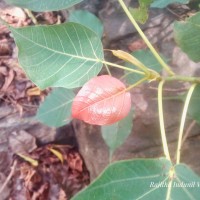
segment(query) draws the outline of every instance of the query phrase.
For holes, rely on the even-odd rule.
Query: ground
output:
[[[17,57],[17,48],[12,37],[10,32],[6,26],[0,24],[0,108],[1,106],[0,120],[0,199],[18,200],[29,199],[56,199],[64,200],[68,199],[84,187],[89,184],[89,175],[82,158],[78,151],[77,145],[70,127],[58,129],[50,128],[40,123],[33,118],[40,103],[51,90],[49,89],[42,91],[29,80],[19,65]],[[1,17],[11,25],[17,27],[32,25],[33,23],[24,9],[10,6],[1,1],[0,8]],[[45,13],[35,13],[39,23],[46,24],[54,24],[64,20],[64,14],[57,12],[49,12]],[[19,155],[27,155],[38,162],[36,166],[31,162],[25,162],[26,159]]]

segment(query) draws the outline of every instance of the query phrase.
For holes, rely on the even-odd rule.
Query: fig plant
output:
[[[105,60],[101,37],[103,32],[101,23],[98,18],[85,11],[75,11],[70,14],[69,22],[55,25],[41,25],[17,28],[7,25],[11,31],[19,51],[19,63],[29,78],[41,89],[49,87],[56,87],[40,107],[37,114],[38,119],[50,126],[58,127],[68,123],[73,117],[82,120],[89,124],[102,125],[102,135],[110,150],[110,156],[123,143],[131,131],[134,111],[131,107],[131,99],[130,90],[135,87],[145,82],[158,81],[158,107],[162,142],[164,154],[163,158],[134,159],[116,162],[110,165],[92,184],[72,198],[73,200],[86,199],[91,200],[114,199],[118,200],[151,199],[174,199],[178,200],[199,199],[200,193],[200,177],[193,172],[188,166],[180,163],[182,141],[187,112],[198,122],[200,122],[200,111],[197,100],[200,96],[200,77],[181,76],[175,73],[162,56],[158,53],[140,28],[137,22],[144,22],[148,16],[148,7],[164,7],[170,3],[188,3],[188,0],[170,0],[169,2],[161,0],[139,0],[141,9],[129,9],[123,0],[117,0],[122,8],[150,50],[143,50],[130,54],[121,50],[109,50],[113,55],[129,64],[125,66],[110,62]],[[185,102],[180,124],[176,157],[176,163],[172,161],[169,150],[165,130],[163,107],[163,98],[162,94],[164,83],[170,81],[180,81],[192,83],[189,91],[183,98]],[[200,13],[196,13],[184,22],[175,22],[174,27],[175,38],[180,47],[195,62],[200,62]],[[80,0],[37,1],[7,0],[9,3],[35,11],[44,11],[65,9],[82,1]],[[111,75],[109,67],[124,69],[126,82],[130,84],[127,88],[124,83]],[[107,69],[108,75],[97,76],[104,65]],[[159,73],[163,69],[169,74],[164,77]],[[76,96],[73,88],[82,87]],[[140,16],[137,20],[138,13]]]

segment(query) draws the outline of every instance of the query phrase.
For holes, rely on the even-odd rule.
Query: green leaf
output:
[[[44,102],[41,104],[37,113],[36,118],[40,121],[49,126],[53,127],[57,127],[62,126],[70,122],[71,120],[71,108],[72,102],[75,96],[74,92],[71,90],[64,88],[56,88],[50,93],[52,94],[48,95]]]
[[[193,61],[198,62],[200,61],[200,12],[195,15],[189,18],[184,22],[175,22],[174,27],[175,40],[181,48]]]
[[[132,15],[134,19],[142,24],[144,24],[147,20],[149,15],[148,11],[150,4],[154,1],[152,0],[139,0],[139,8],[129,8],[129,10]]]
[[[7,0],[5,1],[16,6],[29,9],[38,12],[49,11],[53,11],[66,9],[76,4],[81,2],[83,0]]]
[[[121,161],[110,165],[95,181],[84,190],[77,194],[72,200],[81,200],[85,199],[92,200],[136,200],[153,200],[157,199],[162,200],[167,200],[167,192],[169,192],[169,199],[180,200],[195,200],[199,199],[200,193],[200,178],[190,169],[185,165],[180,164],[173,167],[170,161],[163,159],[139,159],[137,160]],[[172,187],[168,187],[169,181],[172,181]],[[172,177],[172,172],[175,174]]]
[[[76,88],[82,86],[86,82],[99,73],[102,67],[101,61],[103,58],[103,51],[102,44],[99,37],[91,30],[79,24],[70,22],[58,25],[48,26],[40,26],[21,28],[16,28],[10,27],[19,51],[19,60],[20,64],[28,76],[39,88],[44,89],[49,86],[56,87]]]
[[[102,126],[101,131],[102,129],[102,135],[104,140],[108,146],[110,150],[111,154],[121,145],[122,145],[128,136],[131,132],[133,123],[133,109],[132,109],[127,117],[117,123],[110,125],[106,126]]]
[[[79,23],[91,29],[92,30],[101,38],[103,34],[103,26],[101,21],[93,14],[87,11],[81,10],[77,10],[70,13],[69,20],[69,21]]]
[[[151,7],[158,8],[163,8],[170,4],[174,3],[178,3],[185,4],[189,3],[189,0],[154,0],[154,1],[151,5]]]
[[[132,53],[132,55],[138,59],[140,61],[146,66],[150,69],[154,70],[159,73],[161,72],[162,68],[160,64],[151,52],[150,50],[140,50]],[[143,79],[143,75],[138,74],[131,72],[125,71],[125,77],[128,84],[133,84],[140,80],[142,77]],[[125,66],[132,69],[137,69],[137,67],[130,63],[126,63]],[[163,56],[161,57],[165,60],[166,60]]]

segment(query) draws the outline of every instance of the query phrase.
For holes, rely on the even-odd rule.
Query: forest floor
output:
[[[73,142],[60,142],[56,138],[56,129],[50,128],[43,125],[38,122],[33,118],[37,111],[39,105],[47,95],[51,89],[42,91],[29,80],[19,65],[17,57],[17,49],[9,29],[0,23],[0,200],[18,200],[35,199],[67,200],[85,186],[89,184],[89,174],[82,158],[78,151],[77,145]],[[25,10],[15,7],[6,5],[4,2],[0,2],[0,9],[1,17],[10,25],[16,27],[21,27],[33,25],[32,21]],[[34,13],[37,19],[40,24],[52,24],[61,23],[64,19],[62,13],[58,12],[48,12],[46,13]],[[27,162],[28,157],[34,160]],[[66,136],[66,130],[63,130]]]

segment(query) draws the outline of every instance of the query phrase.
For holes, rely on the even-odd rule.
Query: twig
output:
[[[180,16],[171,9],[169,7],[165,8],[172,14],[175,15],[179,20],[180,18]]]
[[[31,11],[27,9],[24,9],[29,18],[30,18],[35,25],[38,25],[38,21],[37,20]]]
[[[110,62],[108,62],[103,60],[99,62],[103,63],[105,65],[114,67],[125,70],[130,71],[134,73],[141,74],[141,75],[145,75],[145,73],[141,71],[126,67],[120,65]]]
[[[8,183],[11,179],[15,171],[16,166],[17,164],[17,160],[15,160],[11,168],[11,170],[7,178],[4,183],[0,189],[0,194],[1,194],[7,185]]]
[[[110,76],[112,76],[111,71],[109,69],[108,65],[106,63],[104,64],[107,71]]]
[[[184,92],[189,89],[187,88],[189,87],[183,87],[181,88],[174,88],[176,89],[172,88],[164,88],[163,91],[172,92]],[[150,86],[149,89],[156,90],[157,92],[158,88],[156,87]]]

